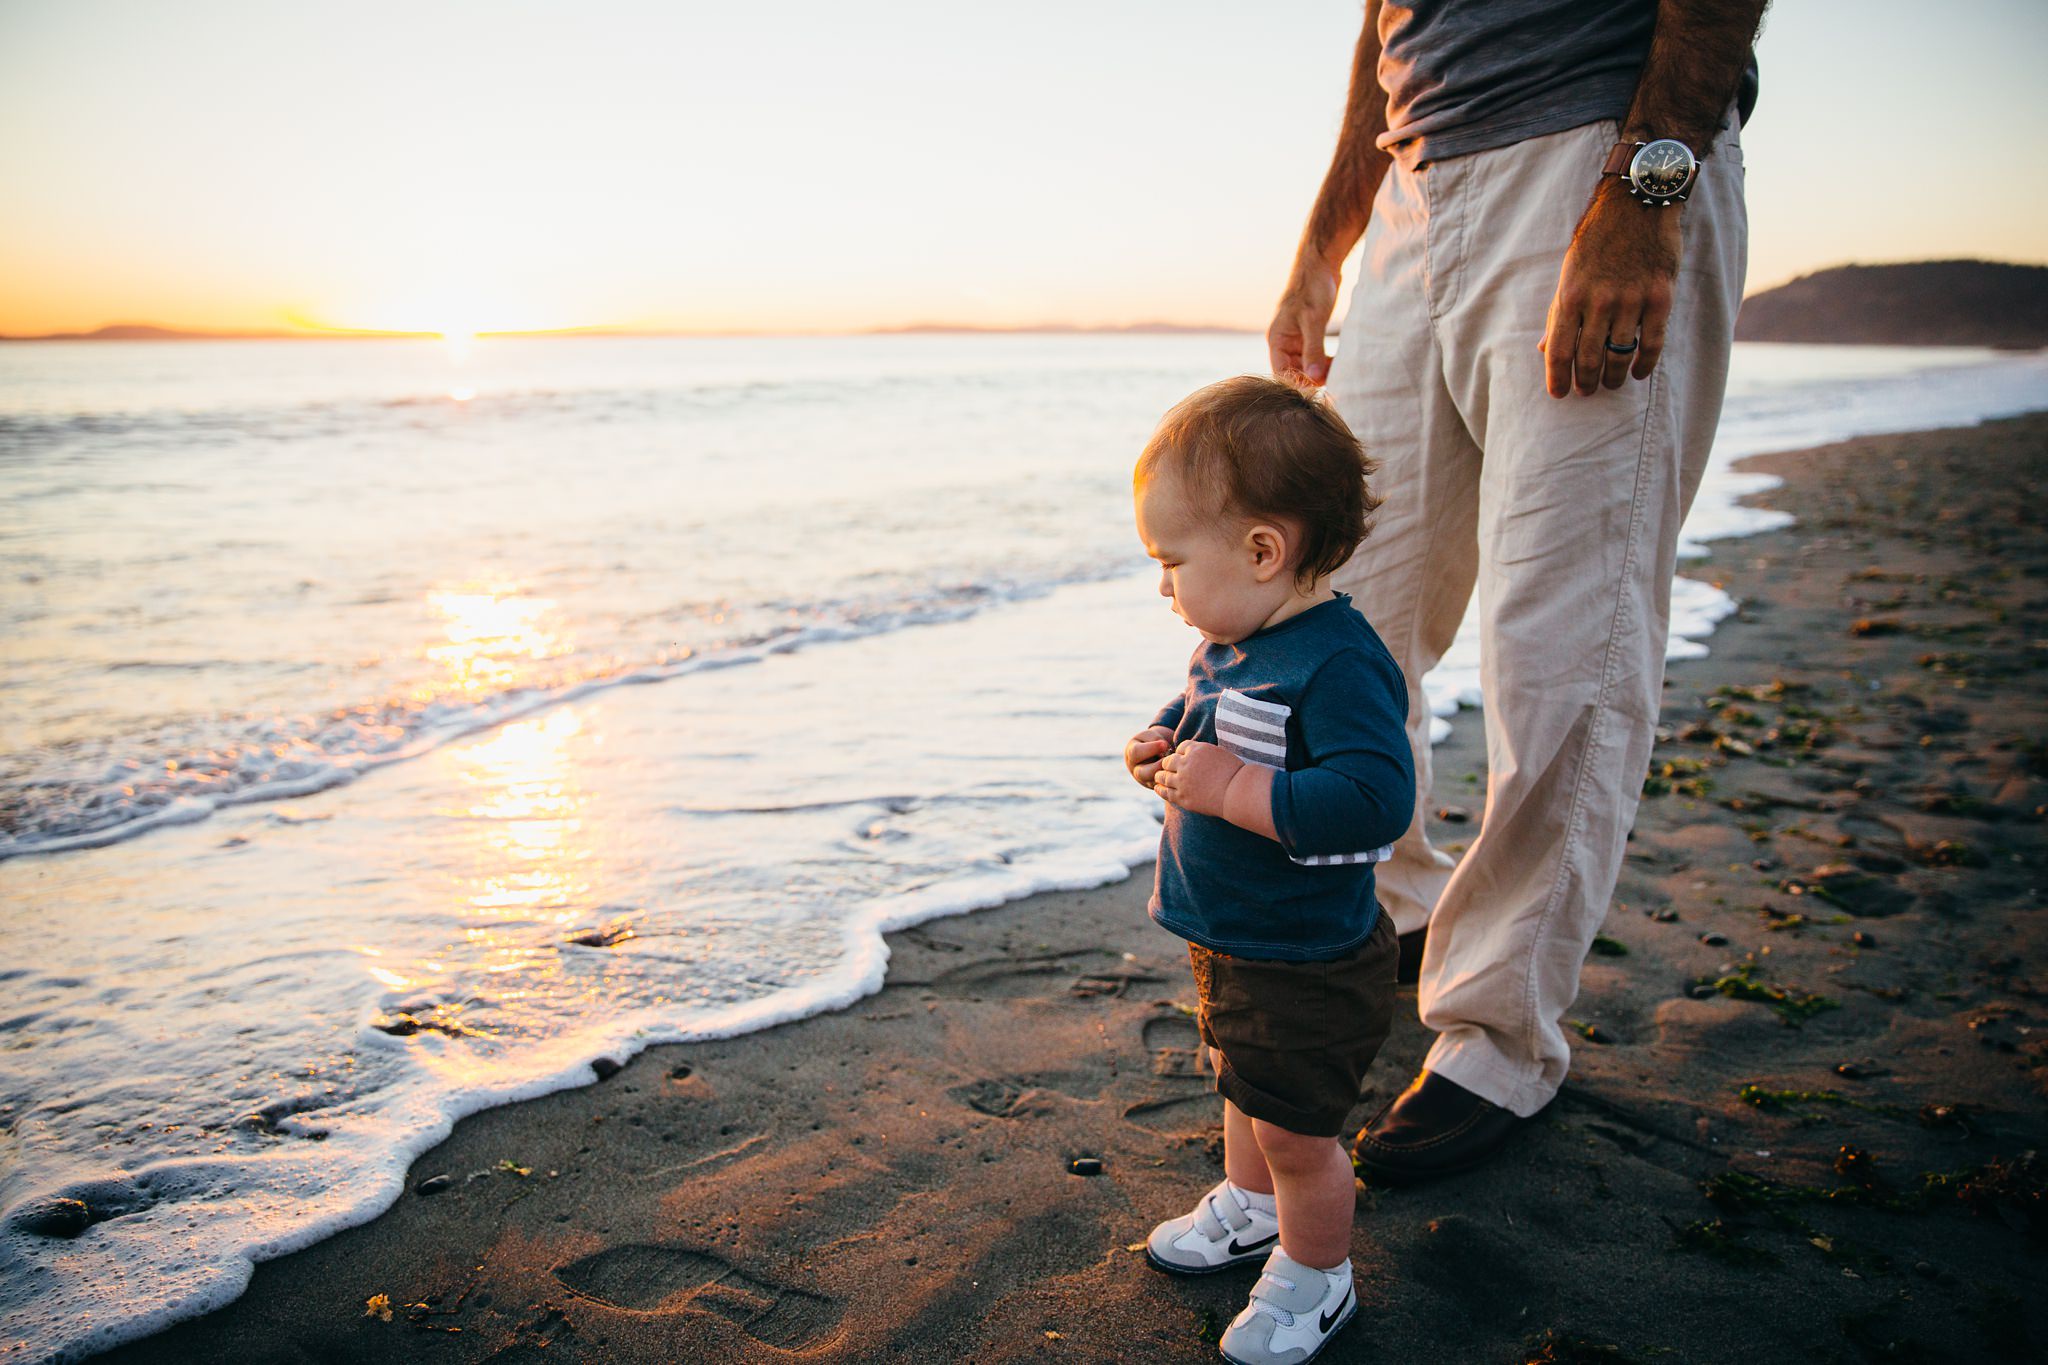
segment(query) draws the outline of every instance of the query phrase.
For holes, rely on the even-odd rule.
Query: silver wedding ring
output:
[[[1618,344],[1610,338],[1605,343],[1606,350],[1611,353],[1621,355],[1633,354],[1639,347],[1639,339],[1631,339],[1626,345]]]

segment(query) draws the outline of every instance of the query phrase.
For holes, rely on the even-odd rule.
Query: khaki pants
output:
[[[1683,255],[1665,354],[1651,378],[1587,396],[1548,397],[1539,345],[1566,248],[1618,130],[1607,121],[1407,170],[1394,166],[1378,193],[1327,390],[1380,468],[1375,489],[1386,498],[1374,533],[1335,578],[1375,626],[1406,672],[1418,787],[1418,816],[1378,874],[1379,896],[1402,932],[1429,925],[1418,990],[1421,1021],[1438,1034],[1425,1066],[1521,1116],[1536,1112],[1557,1092],[1570,1058],[1562,1020],[1577,993],[1580,965],[1609,904],[1649,761],[1662,684],[1677,536],[1708,456],[1721,404],[1745,267],[1747,232],[1740,150],[1732,128],[1717,142],[1683,211]],[[1430,846],[1421,817],[1430,792],[1429,720],[1419,684],[1450,644],[1477,586],[1489,779],[1482,832],[1459,861]]]

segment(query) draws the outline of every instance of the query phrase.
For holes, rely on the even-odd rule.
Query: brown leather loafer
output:
[[[1405,1184],[1469,1169],[1488,1159],[1521,1122],[1513,1113],[1480,1097],[1426,1068],[1409,1087],[1376,1114],[1359,1133],[1351,1150],[1356,1164],[1367,1179],[1379,1184]]]

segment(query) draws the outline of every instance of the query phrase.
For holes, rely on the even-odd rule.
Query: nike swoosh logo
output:
[[[1334,1323],[1338,1320],[1349,1306],[1352,1299],[1352,1291],[1347,1290],[1346,1298],[1336,1309],[1320,1318],[1320,1330],[1326,1334],[1330,1332]]]
[[[1248,1245],[1240,1244],[1234,1236],[1227,1249],[1230,1255],[1243,1255],[1267,1246],[1278,1240],[1278,1232]]]

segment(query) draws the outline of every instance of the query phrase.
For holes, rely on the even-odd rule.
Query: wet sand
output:
[[[1727,543],[1691,573],[1724,583],[1745,605],[1710,639],[1711,657],[1671,667],[1658,746],[1621,883],[1571,1016],[1583,1036],[1565,1092],[1486,1168],[1436,1184],[1363,1196],[1353,1241],[1363,1308],[1326,1360],[1693,1362],[2039,1359],[2048,1331],[2040,1284],[2048,1230],[2048,961],[2042,914],[2048,798],[2048,416],[1967,429],[1866,440],[1749,462],[1788,481],[1756,501],[1798,514],[1791,530]],[[476,1115],[415,1164],[402,1201],[376,1221],[261,1267],[232,1306],[104,1357],[116,1361],[1209,1361],[1252,1273],[1182,1282],[1150,1270],[1133,1246],[1220,1176],[1216,1101],[1193,1066],[1192,989],[1181,944],[1145,920],[1149,870],[1092,893],[1052,894],[892,936],[888,987],[850,1010],[719,1043],[652,1048],[597,1085]],[[1483,818],[1483,726],[1468,712],[1438,754],[1439,841],[1469,842]],[[1409,989],[1355,1120],[1362,1121],[1410,1078],[1427,1045]]]

